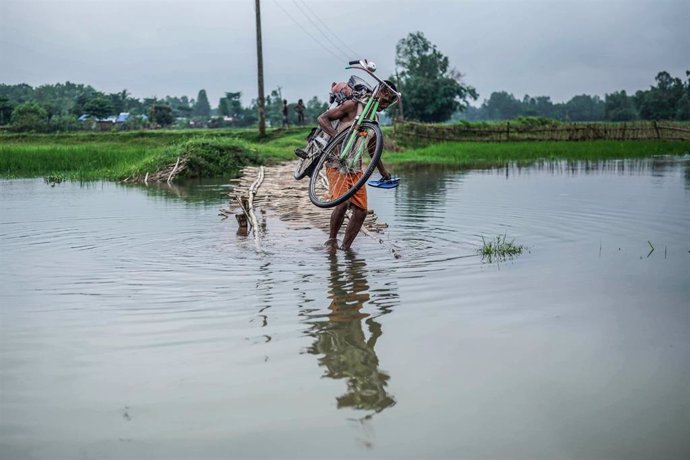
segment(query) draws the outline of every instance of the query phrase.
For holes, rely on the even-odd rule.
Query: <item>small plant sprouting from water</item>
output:
[[[478,253],[482,256],[482,259],[486,260],[490,263],[493,261],[499,261],[515,257],[523,253],[527,249],[526,246],[515,244],[514,239],[508,242],[505,234],[497,236],[493,239],[487,241],[482,234],[482,247],[478,249]]]
[[[44,178],[44,182],[52,187],[53,187],[57,184],[61,183],[67,179],[63,176],[59,174],[51,174],[45,177]]]

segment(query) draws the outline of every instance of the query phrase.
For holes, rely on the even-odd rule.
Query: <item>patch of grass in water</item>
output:
[[[63,175],[57,174],[51,174],[45,177],[44,178],[44,182],[52,187],[53,187],[57,184],[59,184],[66,180],[66,179]]]
[[[513,258],[521,254],[528,249],[523,245],[515,244],[515,240],[507,241],[506,234],[497,236],[493,239],[487,241],[482,234],[482,247],[478,249],[478,253],[482,256],[482,259],[490,263],[494,261],[500,261]]]

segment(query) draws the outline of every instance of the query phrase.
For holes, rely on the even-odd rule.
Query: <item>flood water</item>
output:
[[[8,459],[238,459],[248,458],[681,459],[690,458],[690,159],[598,163],[549,163],[532,167],[463,172],[440,169],[401,172],[401,186],[394,190],[369,189],[370,206],[389,227],[381,242],[360,234],[351,253],[328,254],[322,247],[326,233],[303,223],[281,221],[269,210],[259,253],[252,239],[236,235],[236,221],[219,219],[218,209],[227,205],[227,185],[209,184],[171,190],[134,187],[108,183],[46,185],[42,180],[0,180],[0,457]],[[529,249],[516,259],[490,262],[476,255],[481,242],[501,234]]]

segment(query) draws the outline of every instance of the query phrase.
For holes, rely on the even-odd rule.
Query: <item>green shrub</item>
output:
[[[48,129],[52,132],[67,132],[76,131],[82,129],[82,125],[77,119],[77,118],[71,115],[56,115],[51,118],[49,124]]]
[[[49,130],[48,115],[48,111],[39,104],[35,102],[26,102],[15,107],[12,112],[11,119],[10,130],[18,132],[45,132]]]
[[[174,157],[188,157],[186,177],[201,177],[230,176],[234,175],[245,166],[262,164],[263,160],[256,150],[247,142],[236,138],[204,137],[189,140],[173,149]]]

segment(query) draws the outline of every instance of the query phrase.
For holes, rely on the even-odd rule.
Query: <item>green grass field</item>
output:
[[[661,155],[679,155],[690,154],[690,141],[589,141],[585,142],[518,142],[500,143],[456,142],[442,143],[386,155],[389,163],[405,165],[440,165],[464,168],[488,168],[513,163],[524,165],[540,160],[597,160],[651,157]]]
[[[74,180],[121,180],[130,176],[151,173],[175,161],[178,156],[188,156],[195,166],[197,175],[209,177],[230,177],[236,175],[241,167],[248,164],[270,164],[294,159],[293,150],[303,145],[308,128],[284,130],[269,130],[266,137],[260,139],[256,130],[173,130],[122,132],[51,134],[0,134],[0,176],[5,178],[54,176]],[[384,152],[384,161],[393,166],[441,165],[462,168],[484,168],[502,166],[508,163],[528,164],[540,160],[596,160],[690,154],[690,141],[591,141],[587,142],[520,142],[498,143],[460,142],[441,143],[419,148],[402,147],[401,151]],[[384,129],[385,136],[392,136],[392,130]]]
[[[130,132],[76,133],[51,135],[45,134],[0,134],[0,177],[10,178],[54,175],[74,180],[121,180],[129,176],[153,172],[176,160],[179,155],[195,155],[203,158],[205,167],[204,175],[219,177],[236,175],[239,168],[249,162],[265,164],[291,159],[295,148],[303,144],[307,129],[271,130],[265,138],[260,139],[256,130],[171,130]],[[223,160],[213,165],[213,156]]]

